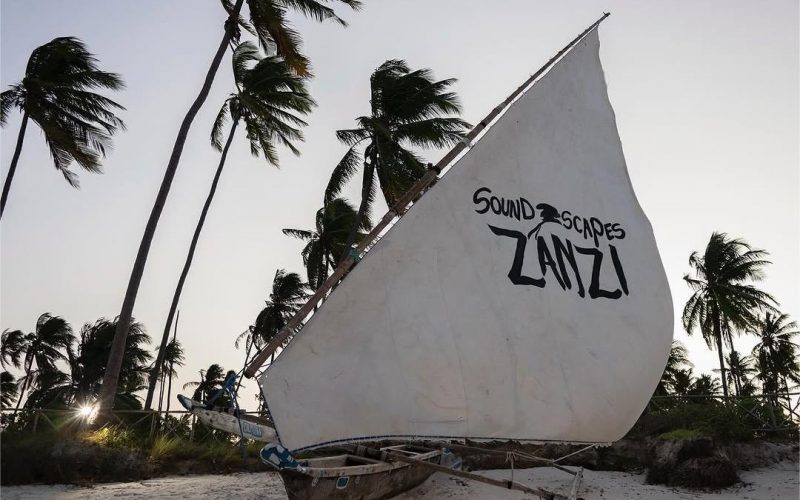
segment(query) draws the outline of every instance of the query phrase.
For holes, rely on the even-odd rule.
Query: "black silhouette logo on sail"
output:
[[[545,288],[551,275],[563,290],[572,290],[574,286],[578,295],[584,297],[588,294],[590,299],[603,298],[616,300],[629,293],[627,281],[617,247],[611,241],[625,239],[626,233],[620,223],[604,222],[596,217],[584,217],[567,210],[559,211],[555,206],[545,203],[533,205],[525,198],[507,199],[495,196],[489,188],[481,187],[472,194],[476,213],[483,214],[490,212],[519,221],[531,221],[533,227],[527,233],[514,229],[488,224],[491,233],[497,236],[515,240],[515,250],[508,276],[512,284]],[[524,260],[535,253],[539,267],[539,276],[523,275]],[[601,284],[601,272],[604,265],[608,265],[609,259],[617,279],[613,289],[606,288],[612,285],[608,283]],[[560,226],[562,230],[579,235],[590,246],[578,246],[568,237],[551,233],[555,226]],[[585,259],[591,262],[591,275],[582,277],[578,259]],[[607,243],[608,255],[602,250],[600,243]],[[543,227],[551,228],[550,234],[542,231]]]

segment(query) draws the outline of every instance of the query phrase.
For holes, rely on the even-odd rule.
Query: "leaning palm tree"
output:
[[[0,94],[0,125],[5,125],[10,111],[14,107],[22,113],[22,120],[16,145],[0,199],[0,218],[4,211],[22,147],[27,124],[29,119],[36,123],[42,131],[57,170],[61,172],[70,185],[78,187],[77,174],[68,168],[74,160],[81,168],[91,172],[100,172],[101,159],[111,146],[111,136],[120,129],[124,129],[124,123],[113,113],[124,108],[115,102],[91,90],[101,88],[120,90],[124,85],[118,74],[101,71],[98,67],[97,60],[79,39],[72,37],[59,37],[35,49],[30,56],[23,79]]]
[[[353,226],[358,226],[360,230],[366,231],[370,230],[369,219],[363,218],[358,225],[359,218],[356,210],[348,201],[342,198],[337,198],[330,201],[316,213],[315,228],[311,230],[291,229],[283,229],[284,234],[307,242],[301,253],[306,270],[309,285],[315,290],[321,287],[330,274],[336,267],[338,260],[345,252],[349,234]],[[364,233],[357,233],[356,242],[362,238]]]
[[[173,149],[166,167],[160,188],[145,228],[122,303],[119,326],[109,355],[108,368],[103,385],[98,423],[104,422],[106,413],[111,406],[116,389],[129,325],[152,241],[172,184],[189,130],[193,121],[206,99],[226,49],[231,43],[239,39],[241,28],[255,34],[263,48],[284,58],[298,75],[304,76],[309,73],[308,61],[300,52],[300,37],[287,20],[289,11],[296,11],[317,21],[331,19],[345,25],[333,9],[325,5],[323,0],[247,0],[249,11],[249,22],[240,15],[245,0],[222,0],[222,4],[228,14],[224,27],[224,33],[198,95],[190,107],[181,124]],[[359,0],[337,0],[354,9],[360,8]]]
[[[361,200],[358,212],[360,220],[369,219],[376,192],[376,182],[390,208],[425,172],[425,162],[410,148],[438,148],[450,146],[462,139],[469,126],[465,121],[449,115],[461,114],[461,107],[455,93],[447,91],[456,79],[436,81],[429,69],[411,70],[403,60],[388,60],[373,73],[370,80],[370,114],[356,118],[358,128],[337,131],[338,140],[350,147],[334,169],[325,193],[325,201],[329,202],[339,195],[346,184],[358,170],[362,169]],[[354,243],[358,226],[351,227],[346,250]],[[341,261],[347,252],[336,259]]]
[[[299,116],[309,113],[314,103],[307,91],[304,80],[293,73],[283,59],[277,56],[262,58],[257,47],[249,42],[244,42],[235,49],[232,59],[234,80],[237,90],[228,97],[221,108],[213,126],[211,137],[212,146],[221,151],[219,163],[195,230],[173,297],[159,348],[163,350],[167,343],[184,284],[188,275],[200,236],[220,179],[234,135],[240,122],[244,127],[251,152],[255,157],[262,155],[268,163],[278,166],[276,146],[283,145],[295,154],[300,155],[294,143],[303,139],[300,127],[307,125]],[[160,350],[150,375],[145,405],[146,409],[150,409],[163,358]],[[232,122],[226,142],[222,144],[223,128],[228,118]]]
[[[14,375],[7,371],[2,371],[0,374],[0,408],[9,408],[14,402],[16,398],[18,390],[18,385]]]
[[[18,330],[14,331],[4,331],[2,335],[2,360],[3,366],[8,362],[19,368],[21,363],[24,373],[17,403],[15,409],[19,409],[26,390],[34,385],[38,376],[46,372],[53,373],[57,371],[56,363],[60,361],[68,362],[72,355],[72,345],[75,339],[70,325],[63,319],[45,312],[38,319],[34,331],[26,334]]]
[[[800,347],[794,340],[800,334],[796,321],[789,321],[788,314],[776,314],[766,313],[754,331],[759,337],[759,342],[754,346],[752,354],[756,361],[757,373],[757,378],[761,381],[763,392],[770,395],[772,400],[777,401],[777,394],[782,390],[788,391],[788,381],[800,382],[800,367],[797,359]]]
[[[764,278],[763,267],[770,262],[765,259],[767,251],[755,249],[741,239],[729,239],[726,234],[714,232],[702,256],[697,251],[691,254],[689,261],[695,276],[685,275],[684,279],[693,291],[683,310],[682,321],[685,329],[690,335],[698,328],[709,348],[717,350],[724,397],[729,396],[724,359],[723,344],[732,345],[732,333],[733,329],[744,330],[756,324],[758,311],[764,310],[771,311],[775,302],[772,297],[752,284]]]

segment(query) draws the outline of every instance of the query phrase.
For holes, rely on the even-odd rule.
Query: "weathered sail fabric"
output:
[[[283,444],[293,450],[337,441],[379,437],[452,437],[607,442],[621,438],[642,412],[663,371],[671,342],[673,323],[671,297],[650,224],[639,205],[630,183],[600,62],[598,33],[593,30],[509,109],[475,146],[430,190],[351,272],[259,381]]]

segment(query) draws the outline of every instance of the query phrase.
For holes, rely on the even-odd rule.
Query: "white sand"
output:
[[[42,485],[9,487],[0,489],[3,500],[54,499],[84,500],[114,498],[205,499],[223,498],[281,500],[286,498],[279,475],[272,473],[238,473],[240,474],[172,477],[129,483],[109,483],[89,488],[59,485],[49,486]],[[615,472],[602,472],[586,471],[580,495],[587,500],[606,499],[628,499],[651,500],[673,499],[732,500],[736,499],[765,500],[797,500],[800,496],[799,470],[797,462],[783,462],[772,467],[740,472],[743,484],[715,492],[700,492],[644,484],[644,475]],[[431,500],[443,498],[473,498],[496,500],[532,498],[521,493],[474,482],[469,482],[437,473],[419,487],[397,498],[403,500]],[[568,491],[570,477],[550,467],[515,471],[515,479],[526,484],[564,492]],[[509,478],[509,470],[496,470],[483,473],[496,478]]]

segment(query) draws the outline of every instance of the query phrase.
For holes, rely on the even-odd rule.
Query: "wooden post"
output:
[[[569,500],[577,500],[577,493],[582,479],[583,473],[583,469],[581,466],[575,476],[570,492],[569,497],[568,495]]]
[[[472,141],[540,76],[551,67],[567,52],[611,14],[605,13],[599,19],[575,38],[532,75],[501,103],[497,106],[436,164],[430,167],[420,180],[411,187],[383,217],[380,221],[356,247],[354,254],[359,255],[374,244],[386,227],[397,217],[402,217],[410,207],[438,178],[439,173],[462,152],[469,147]],[[299,328],[303,326],[303,321],[313,311],[329,292],[351,269],[357,263],[351,254],[338,264],[334,272],[295,314],[286,325],[268,344],[263,350],[258,353],[244,371],[245,377],[252,378],[268,357],[284,344],[287,339]]]

